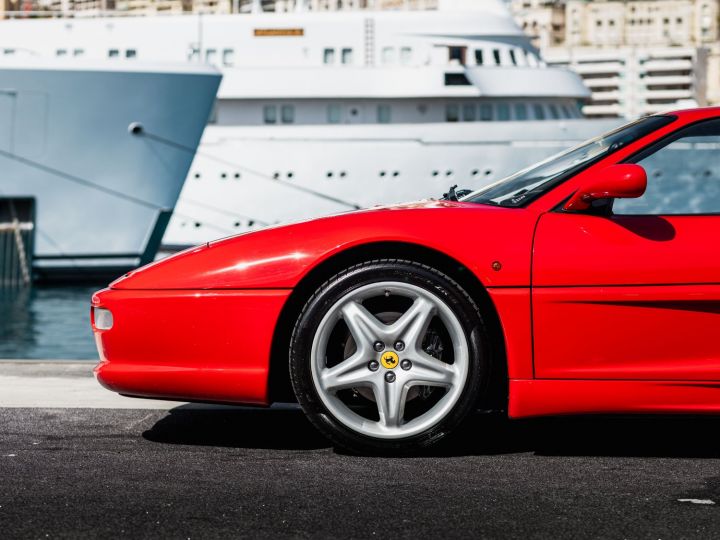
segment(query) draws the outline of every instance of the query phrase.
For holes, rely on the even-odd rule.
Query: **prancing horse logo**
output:
[[[382,355],[381,360],[382,365],[387,369],[393,369],[397,366],[399,362],[399,358],[397,354],[392,351],[388,351]]]

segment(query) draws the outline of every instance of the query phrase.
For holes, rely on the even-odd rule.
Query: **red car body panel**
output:
[[[94,329],[101,361],[96,370],[97,379],[111,391],[145,397],[268,404],[267,388],[268,362],[276,320],[290,290],[226,291],[131,291],[107,289],[93,295],[92,306],[102,306],[110,310],[114,317],[113,329],[105,331]]]
[[[672,216],[602,217],[556,211],[586,180],[608,165],[620,163],[643,148],[690,123],[720,116],[718,108],[675,113],[678,119],[600,161],[521,209],[452,202],[425,202],[350,213],[238,236],[198,247],[130,273],[93,297],[93,306],[111,309],[116,324],[109,330],[94,329],[101,356],[97,377],[106,387],[124,394],[182,399],[267,404],[270,351],[279,316],[288,297],[314,269],[332,257],[359,246],[380,243],[412,244],[444,253],[472,272],[488,293],[501,323],[510,380],[508,410],[511,417],[577,413],[719,412],[720,382],[720,343],[714,330],[720,322],[720,250],[716,249],[720,228],[720,216]]]

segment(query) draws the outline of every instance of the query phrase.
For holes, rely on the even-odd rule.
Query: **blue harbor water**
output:
[[[0,290],[0,359],[98,359],[89,322],[90,300],[92,293],[102,287],[99,286],[35,286],[31,290],[11,291]]]

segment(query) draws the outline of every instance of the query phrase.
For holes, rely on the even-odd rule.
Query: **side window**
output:
[[[619,199],[614,201],[613,212],[619,215],[662,215],[695,214],[720,214],[720,120],[716,119],[699,123],[682,130],[670,139],[662,142],[659,147],[653,147],[631,160],[644,168],[648,177],[648,186],[644,195],[637,199]]]

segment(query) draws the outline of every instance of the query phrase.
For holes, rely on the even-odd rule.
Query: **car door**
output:
[[[554,211],[541,215],[537,225],[533,251],[532,301],[535,376],[539,378],[582,379],[720,380],[720,118],[689,125],[625,161],[643,166],[649,179],[646,193],[638,199],[615,199],[611,212],[605,215]]]

